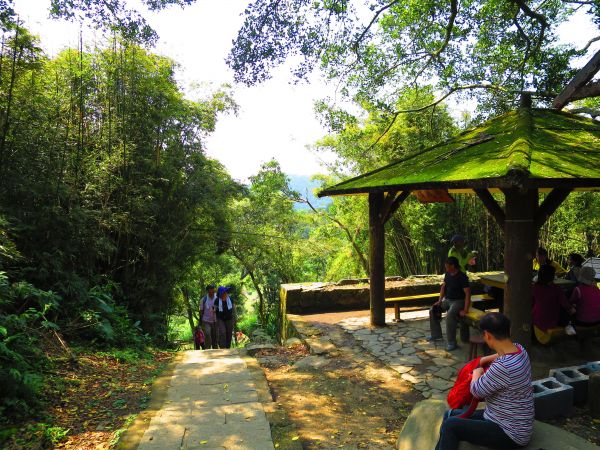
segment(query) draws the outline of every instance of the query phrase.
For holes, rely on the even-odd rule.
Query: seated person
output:
[[[466,315],[469,311],[471,294],[469,280],[466,274],[460,270],[459,260],[453,256],[447,258],[445,265],[446,272],[441,287],[439,299],[434,305],[439,305],[443,311],[448,311],[446,318],[446,325],[447,351],[452,351],[458,348],[456,341],[456,333],[457,327],[462,317]],[[440,321],[435,317],[433,305],[429,312],[430,320],[430,327],[431,335],[427,339],[430,341],[442,340],[442,333]]]
[[[555,273],[553,265],[542,265],[539,270],[537,280],[533,286],[532,293],[533,297],[532,320],[533,324],[543,331],[553,328],[561,324],[566,324],[566,320],[561,321],[561,309],[564,310],[563,315],[566,317],[571,308],[562,289],[553,283]]]
[[[560,276],[566,274],[566,270],[556,262],[549,259],[548,254],[546,249],[542,247],[538,247],[536,251],[536,256],[533,260],[533,271],[539,271],[540,267],[544,265],[550,265],[554,267],[556,276]]]
[[[581,326],[592,326],[600,323],[600,289],[597,287],[595,279],[595,270],[591,267],[581,267],[579,274],[579,285],[573,289],[570,300],[571,305],[573,305],[575,310],[574,324]]]
[[[524,348],[510,339],[510,320],[501,313],[488,313],[479,321],[485,343],[497,353],[483,358],[479,361],[482,366],[490,365],[485,373],[482,367],[476,368],[473,372],[470,387],[471,394],[477,398],[485,399],[487,407],[483,410],[477,410],[468,418],[453,417],[460,414],[464,410],[450,410],[445,413],[436,450],[457,450],[461,441],[466,441],[476,445],[494,448],[518,448],[528,444],[533,433],[534,413],[533,391],[531,384],[531,367],[528,355]]]
[[[584,260],[583,256],[577,253],[570,253],[568,259],[569,270],[566,275],[565,278],[576,283],[579,283],[578,276],[580,270],[581,270]]]

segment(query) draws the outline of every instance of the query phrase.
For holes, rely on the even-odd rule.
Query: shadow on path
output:
[[[234,450],[273,449],[270,427],[261,403],[252,377],[245,362],[236,350],[209,350],[205,351],[185,351],[180,363],[174,368],[163,405],[152,418],[138,446],[138,450],[223,449]]]

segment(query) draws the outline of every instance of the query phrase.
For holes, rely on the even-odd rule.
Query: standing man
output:
[[[229,287],[219,286],[217,293],[217,298],[218,296],[216,311],[218,331],[219,341],[219,348],[230,348],[231,346],[232,335],[236,320],[236,316],[235,307],[228,293],[230,289]]]
[[[217,333],[217,323],[216,310],[217,296],[215,293],[215,285],[210,284],[206,286],[207,294],[200,300],[200,314],[202,327],[205,337],[205,349],[218,348]]]
[[[468,252],[465,248],[466,243],[465,238],[461,235],[457,234],[452,237],[451,240],[452,247],[448,250],[448,257],[454,257],[458,260],[460,268],[462,272],[466,273],[469,265],[474,266],[476,261],[475,260],[477,253],[476,251]]]
[[[448,257],[445,263],[445,268],[446,272],[441,287],[439,300],[434,305],[440,305],[442,310],[448,312],[446,318],[446,325],[447,351],[452,351],[458,348],[456,340],[456,334],[457,326],[463,316],[465,316],[469,310],[471,301],[471,292],[468,278],[465,273],[461,271],[457,258],[453,257]],[[442,339],[442,332],[440,322],[435,316],[432,307],[429,312],[431,337],[429,335],[428,340],[433,341]]]
[[[556,276],[564,276],[567,272],[560,264],[548,258],[548,253],[546,249],[542,247],[538,247],[536,250],[536,256],[533,261],[533,270],[539,272],[540,266],[547,265],[554,267]]]

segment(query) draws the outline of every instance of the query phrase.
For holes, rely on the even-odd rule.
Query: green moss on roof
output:
[[[566,179],[575,184],[582,180],[600,180],[600,124],[596,121],[560,111],[541,109],[519,109],[490,120],[443,143],[406,157],[387,166],[340,183],[321,192],[319,196],[366,192],[387,187],[407,189],[424,185],[442,188],[475,185],[487,187],[497,187],[502,179],[510,180],[516,172],[531,180]]]

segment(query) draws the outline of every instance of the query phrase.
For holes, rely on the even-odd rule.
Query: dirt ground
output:
[[[312,356],[315,366],[293,367],[293,363],[309,356],[308,351],[301,343],[288,349],[282,348],[263,350],[256,355],[266,375],[274,401],[284,409],[288,418],[295,426],[298,437],[304,449],[338,448],[353,449],[389,449],[394,447],[399,431],[416,401],[423,398],[412,390],[396,373],[365,353],[348,334],[339,332],[331,335],[338,350],[325,357]],[[273,429],[273,437],[276,448],[285,448],[286,436],[278,436],[277,430]]]
[[[327,358],[312,356],[318,364],[297,369],[292,364],[310,355],[308,350],[300,344],[288,349],[282,348],[263,350],[256,355],[266,376],[274,401],[284,410],[288,420],[296,429],[278,434],[277,428],[272,429],[276,448],[286,449],[299,448],[289,445],[290,436],[297,439],[303,449],[344,448],[393,449],[403,424],[415,403],[423,399],[420,393],[412,389],[398,374],[364,351],[350,334],[344,332],[334,324],[345,318],[368,315],[370,311],[351,311],[302,317],[326,332],[337,347],[337,351],[331,352]],[[571,432],[600,446],[600,419],[591,417],[585,408],[575,408],[572,417],[550,420],[546,422]],[[547,373],[547,367],[534,364],[534,372]],[[564,367],[567,363],[559,358],[554,367]]]

